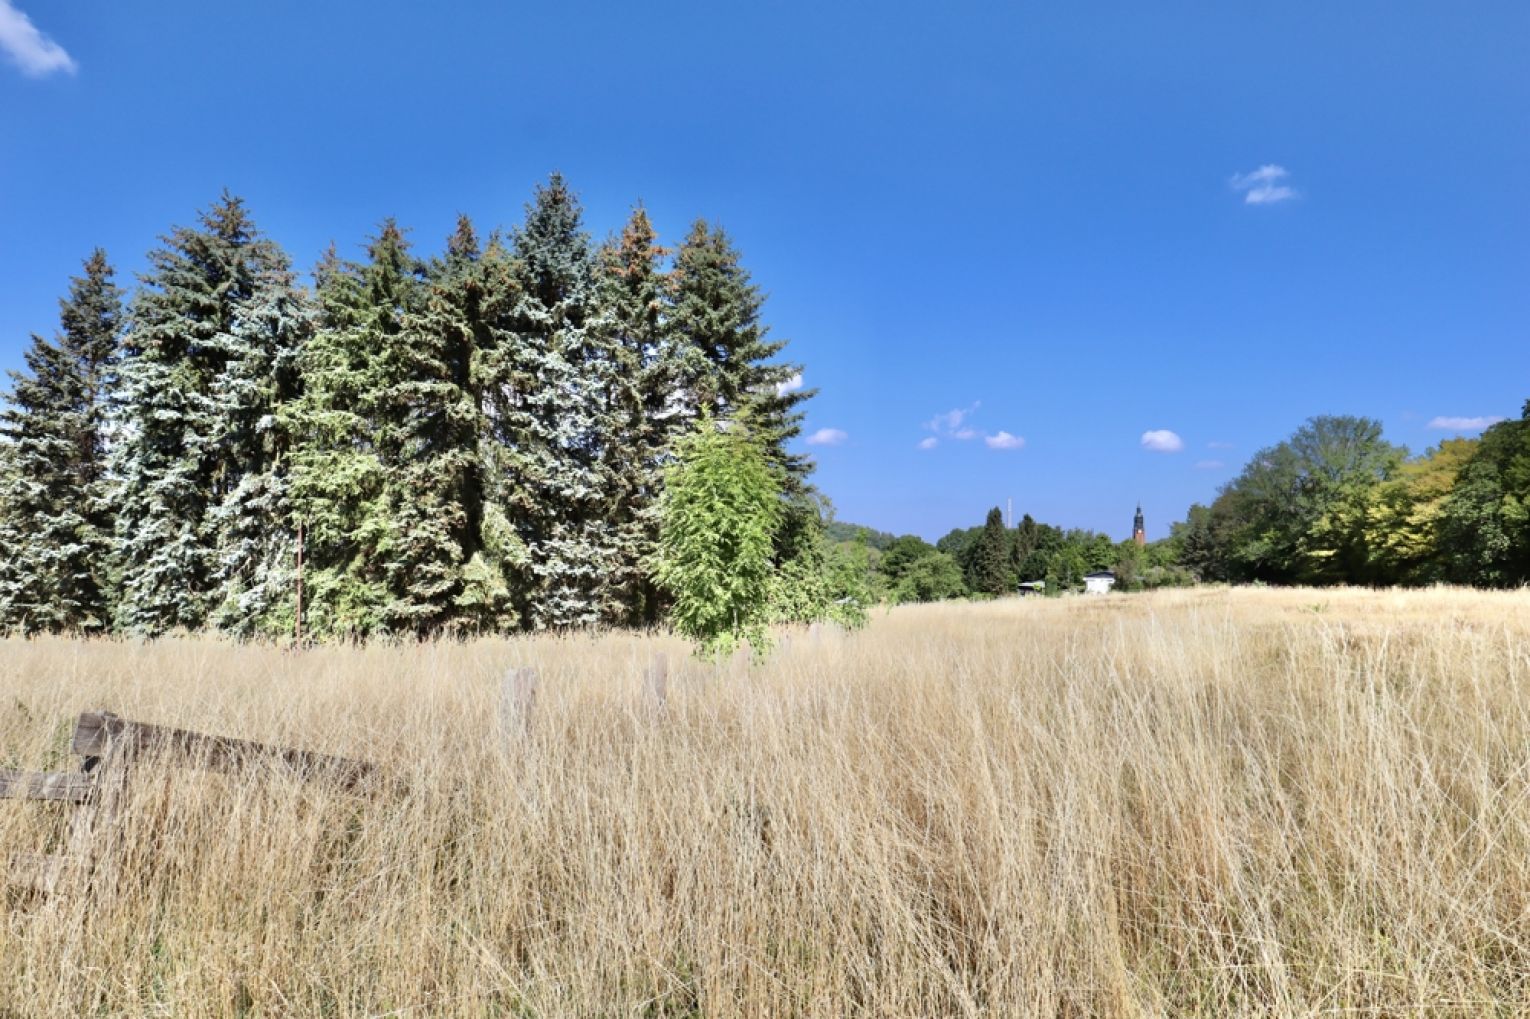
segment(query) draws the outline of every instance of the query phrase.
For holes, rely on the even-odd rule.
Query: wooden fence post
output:
[[[652,661],[645,671],[645,695],[650,709],[660,714],[667,710],[668,664],[666,655],[662,652],[657,652]]]
[[[71,822],[67,845],[68,866],[75,869],[82,885],[87,885],[96,892],[109,891],[114,887],[117,867],[117,844],[120,835],[119,820],[127,795],[127,783],[134,747],[112,723],[121,721],[115,716],[104,712],[100,717],[107,723],[103,728],[105,746],[98,753],[85,757],[85,770],[92,776],[95,786],[94,797],[77,808]],[[83,715],[76,731],[76,743],[80,740],[80,727],[87,724]]]
[[[500,709],[502,723],[508,737],[515,729],[524,730],[529,724],[535,705],[539,680],[537,670],[529,667],[511,668],[505,676],[502,684]]]

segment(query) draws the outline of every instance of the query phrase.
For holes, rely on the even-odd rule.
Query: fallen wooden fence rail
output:
[[[12,798],[38,800],[52,800],[79,803],[85,802],[93,795],[95,784],[93,777],[87,773],[63,772],[33,773],[5,770],[0,770],[0,798]]]
[[[371,777],[376,769],[369,763],[232,738],[126,720],[109,713],[86,712],[79,717],[72,741],[73,752],[86,759],[86,771],[112,747],[131,755],[149,750],[162,757],[174,757],[199,767],[218,770],[237,770],[265,764],[286,766],[303,777],[326,777],[350,788]]]
[[[348,791],[375,777],[376,769],[371,763],[128,720],[105,711],[80,714],[71,741],[72,752],[84,759],[80,772],[26,772],[0,769],[0,798],[61,802],[75,806],[65,854],[12,854],[4,878],[6,884],[51,894],[71,873],[92,879],[111,872],[110,841],[118,821],[132,762],[141,754],[181,766],[230,771],[266,766],[291,771],[304,780],[329,779]]]

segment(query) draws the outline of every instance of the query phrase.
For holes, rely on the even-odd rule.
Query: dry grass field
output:
[[[0,768],[69,769],[69,725],[85,709],[378,761],[390,781],[357,794],[272,771],[222,775],[143,762],[134,770],[112,885],[92,895],[6,893],[0,939],[0,1016],[411,1016],[1523,1015],[1530,1012],[1530,593],[1199,590],[1138,596],[913,607],[878,614],[865,632],[794,638],[763,666],[711,669],[670,638],[623,635],[284,651],[205,639],[144,644],[50,640],[0,642]],[[0,854],[58,850],[66,807],[0,801]],[[517,715],[500,679],[511,665],[534,665],[542,677],[532,711]],[[645,702],[642,672],[658,650],[671,661],[667,710]]]

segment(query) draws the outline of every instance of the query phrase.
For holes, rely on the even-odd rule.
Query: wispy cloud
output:
[[[1224,468],[1225,464],[1223,461],[1212,459],[1197,461],[1194,466],[1198,469],[1203,470],[1215,470]]]
[[[13,5],[10,0],[0,0],[0,48],[23,73],[32,77],[42,77],[57,70],[73,74],[77,69],[77,64],[65,50],[35,27],[28,16]]]
[[[970,406],[957,408],[938,414],[925,423],[924,427],[933,434],[924,437],[916,446],[921,450],[932,450],[938,446],[941,440],[970,441],[981,437],[987,447],[992,449],[1009,450],[1022,448],[1025,444],[1024,438],[1003,430],[990,434],[979,429],[972,424],[971,419],[981,405],[981,401],[974,401]]]
[[[843,430],[834,428],[821,428],[807,437],[805,441],[810,445],[837,446],[848,440],[848,433]]]
[[[802,373],[798,372],[786,380],[776,385],[776,395],[779,397],[789,393],[801,390],[804,386],[804,382]]]
[[[961,441],[968,441],[978,437],[981,433],[970,425],[970,420],[981,405],[981,401],[975,401],[967,407],[953,409],[936,415],[925,423],[924,427],[933,434],[919,444],[920,449],[933,449],[938,443],[938,439],[949,439]]]
[[[937,415],[924,426],[935,434],[961,438],[972,438],[977,434],[969,428],[961,427],[981,405],[981,401],[974,401],[970,406],[951,410]]]
[[[1230,449],[1234,448],[1234,444],[1230,442],[1213,440],[1207,443],[1207,448],[1222,450]]]
[[[1141,447],[1152,452],[1177,453],[1184,448],[1183,440],[1175,432],[1165,429],[1145,431],[1140,438]]]
[[[1506,419],[1502,416],[1477,416],[1473,417],[1457,416],[1436,416],[1429,421],[1427,427],[1433,429],[1460,431],[1480,431]]]
[[[994,449],[1009,450],[1022,448],[1025,444],[1024,438],[1002,430],[994,434],[986,436],[984,441],[989,448]]]
[[[1288,184],[1282,183],[1291,175],[1284,167],[1273,164],[1266,164],[1251,172],[1234,175],[1229,182],[1233,190],[1243,192],[1245,204],[1272,204],[1298,197],[1298,192]]]

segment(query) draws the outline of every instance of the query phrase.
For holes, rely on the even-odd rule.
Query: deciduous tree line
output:
[[[1451,438],[1415,457],[1384,439],[1379,421],[1355,417],[1315,417],[1285,441],[1258,452],[1210,506],[1195,505],[1172,534],[1178,560],[1204,580],[1298,584],[1416,585],[1443,582],[1490,587],[1516,586],[1530,582],[1530,404],[1527,400],[1521,417],[1493,424],[1478,438]]]
[[[359,261],[326,252],[304,287],[284,251],[256,228],[243,201],[228,195],[162,239],[129,299],[98,250],[63,299],[57,338],[34,336],[0,423],[0,621],[6,628],[147,634],[214,628],[245,636],[291,634],[298,617],[298,542],[304,551],[303,623],[317,638],[651,624],[664,614],[668,597],[656,584],[659,501],[678,439],[706,422],[745,419],[770,469],[782,506],[770,536],[773,568],[804,570],[825,560],[819,500],[806,481],[810,463],[787,450],[810,394],[761,319],[763,298],[722,229],[698,221],[673,253],[661,247],[641,207],[610,242],[593,244],[569,185],[556,175],[537,191],[519,226],[482,237],[464,216],[439,256],[419,257],[394,221],[384,221]]]

